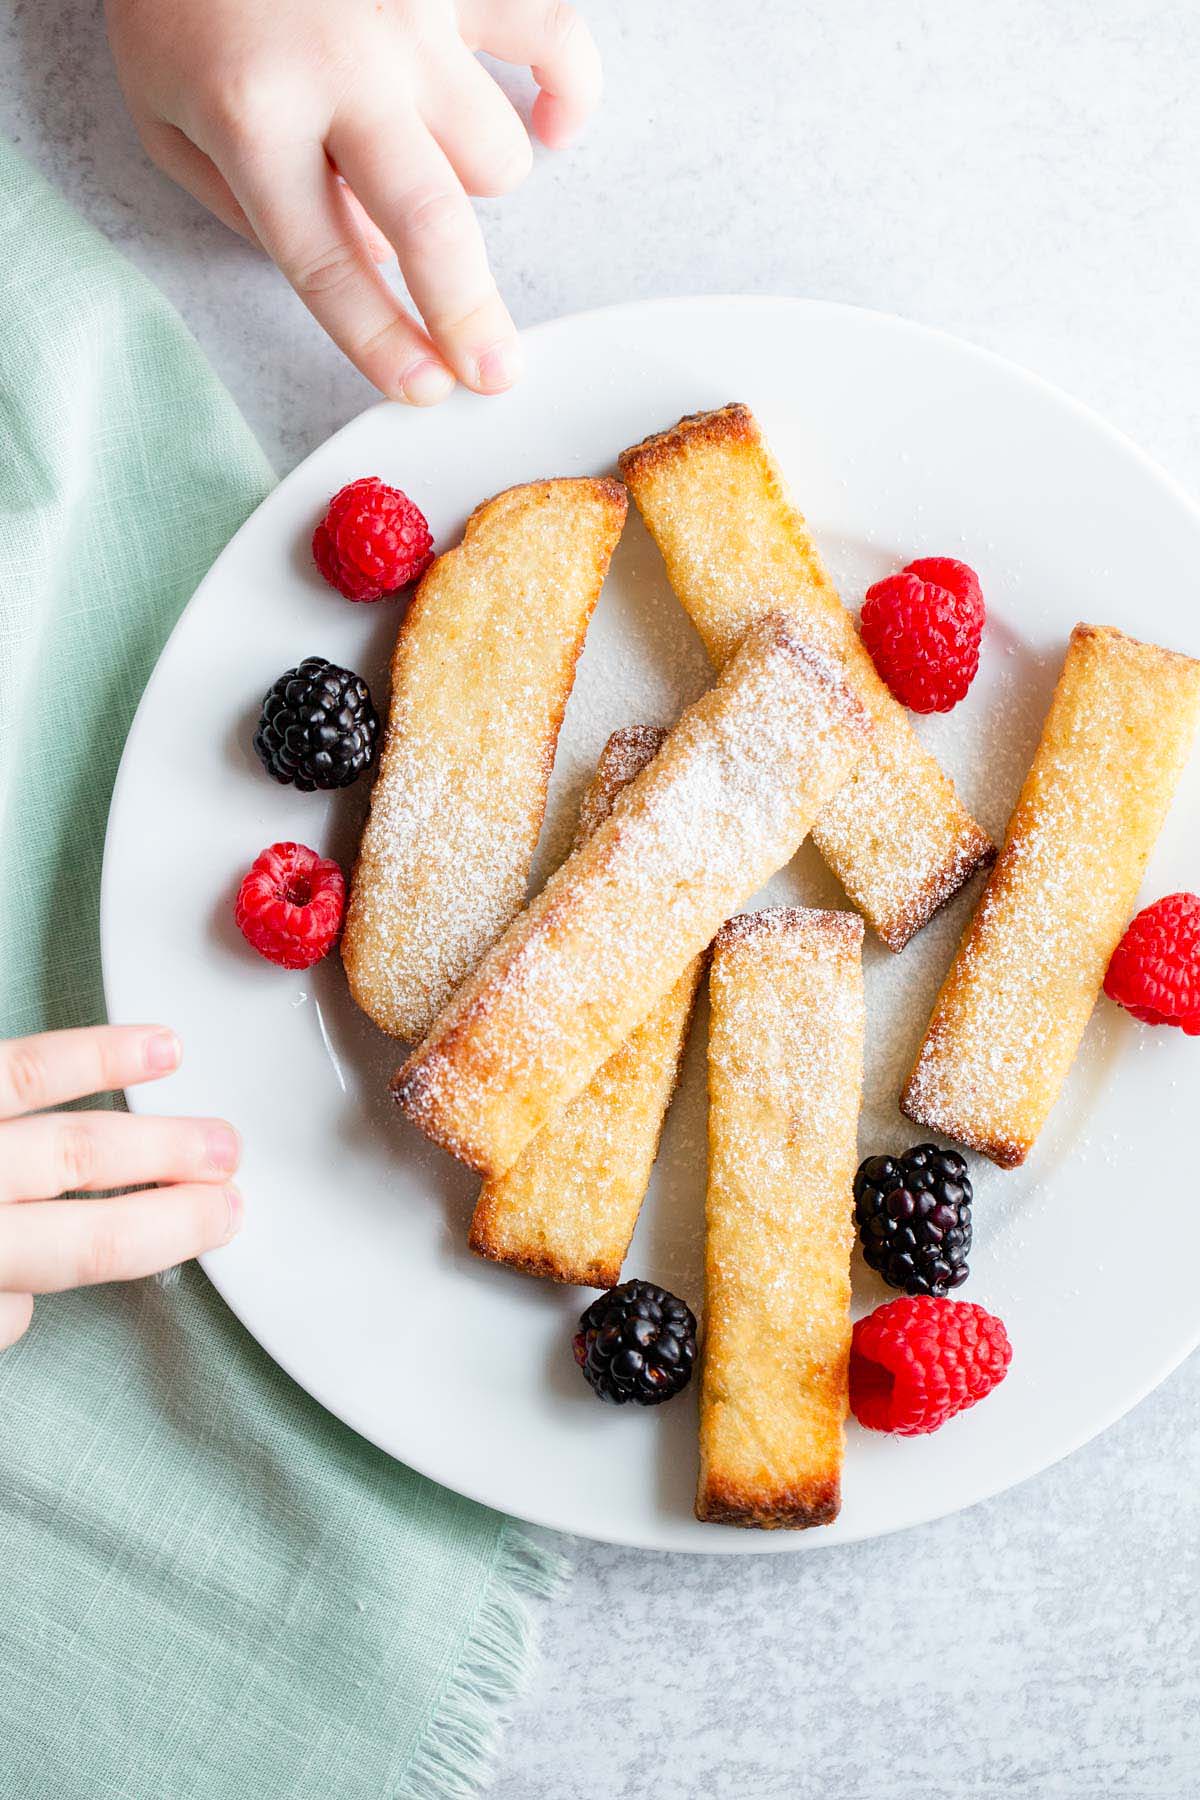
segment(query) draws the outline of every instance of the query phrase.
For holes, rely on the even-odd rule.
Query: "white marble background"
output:
[[[792,292],[893,310],[962,334],[1031,366],[1107,414],[1194,490],[1200,490],[1200,106],[1200,11],[1159,0],[582,0],[604,49],[610,89],[601,119],[568,159],[541,156],[523,192],[483,207],[496,270],[519,323],[625,298],[711,291]],[[1187,1800],[1200,1793],[1200,1618],[1197,1607],[1200,1363],[1193,1359],[1120,1426],[1035,1482],[961,1516],[890,1539],[792,1559],[667,1559],[576,1543],[576,1584],[545,1622],[543,1663],[502,1753],[493,1800],[769,1800],[1000,1800],[1014,1795]],[[120,105],[93,0],[4,0],[0,7],[0,129],[171,295],[282,472],[371,397],[268,267],[146,164]],[[1130,1193],[1129,1279],[1152,1282],[1158,1257],[1195,1254],[1194,1246],[1156,1241],[1152,1195]],[[1200,1158],[1179,1177],[1199,1187]]]

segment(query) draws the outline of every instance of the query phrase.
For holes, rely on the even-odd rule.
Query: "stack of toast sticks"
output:
[[[647,1186],[706,961],[711,991],[709,1154],[698,1517],[759,1528],[827,1523],[839,1510],[850,1333],[851,1196],[863,1067],[863,918],[895,952],[996,852],[875,672],[747,407],[693,416],[623,453],[621,478],[542,481],[485,502],[419,586],[395,645],[388,733],[353,881],[342,955],[355,1001],[387,1032],[417,1046],[391,1082],[394,1097],[413,1124],[484,1177],[469,1240],[479,1255],[558,1282],[615,1285]],[[900,1104],[909,1117],[1013,1167],[1031,1148],[1072,1061],[1200,718],[1200,663],[1105,628],[1076,627],[1044,732],[991,878],[941,993]],[[635,724],[612,735],[584,801],[573,851],[528,905],[526,884],[575,663],[626,513],[629,490],[720,673],[669,733]],[[811,834],[856,910],[738,910]]]

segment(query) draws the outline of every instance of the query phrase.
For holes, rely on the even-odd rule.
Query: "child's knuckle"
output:
[[[47,1092],[47,1076],[43,1057],[34,1044],[27,1042],[19,1042],[9,1047],[5,1073],[8,1087],[19,1111],[32,1111],[44,1104]]]
[[[58,1166],[57,1182],[62,1192],[86,1187],[97,1172],[97,1149],[94,1136],[84,1125],[69,1123],[61,1128],[58,1147]]]
[[[406,209],[407,228],[413,240],[425,248],[436,250],[456,243],[462,231],[462,209],[457,196],[449,189],[432,189],[411,196]]]
[[[405,316],[398,316],[388,320],[385,324],[365,335],[355,336],[350,347],[351,359],[360,364],[375,362],[396,353],[402,355],[407,353],[410,359],[413,347],[411,326]]]
[[[335,292],[353,282],[361,273],[359,255],[347,244],[323,248],[300,262],[293,277],[295,287],[303,299],[317,299]]]
[[[210,135],[242,154],[253,154],[271,142],[287,104],[281,72],[259,62],[246,62],[233,67],[215,70],[206,80],[200,95],[201,112],[206,130]]]

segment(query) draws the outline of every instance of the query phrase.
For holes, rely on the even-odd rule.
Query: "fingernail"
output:
[[[225,1242],[230,1241],[242,1227],[244,1212],[244,1205],[241,1193],[237,1188],[232,1186],[226,1189],[226,1197],[228,1205],[229,1217],[228,1230]]]
[[[175,1033],[168,1031],[154,1033],[146,1042],[144,1053],[145,1067],[149,1072],[164,1073],[175,1069],[180,1061],[181,1049],[179,1040]]]
[[[208,1127],[206,1134],[206,1152],[210,1167],[217,1172],[229,1172],[236,1168],[240,1159],[240,1145],[238,1134],[226,1123],[217,1123]]]
[[[428,406],[436,404],[447,397],[455,385],[454,375],[442,365],[430,359],[425,359],[412,367],[402,376],[401,389],[404,399],[410,404],[417,406]]]
[[[480,390],[486,393],[502,392],[512,386],[522,373],[523,361],[520,345],[515,338],[488,350],[480,357],[477,366],[477,384]]]

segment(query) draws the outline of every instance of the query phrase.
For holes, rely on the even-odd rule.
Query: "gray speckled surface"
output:
[[[761,0],[755,5],[595,0],[587,7],[605,51],[610,89],[602,118],[570,159],[540,158],[522,193],[484,208],[494,263],[519,322],[628,297],[715,290],[796,292],[878,306],[956,331],[1033,367],[1106,413],[1193,489],[1200,489],[1196,296],[1200,289],[1200,16],[1193,5],[1130,0],[918,0],[900,7],[859,0]],[[959,1796],[1190,1797],[1200,1792],[1200,1618],[1197,1607],[1200,1363],[1193,1359],[1119,1426],[1038,1480],[961,1516],[887,1540],[789,1560],[661,1559],[577,1543],[575,1588],[545,1619],[542,1665],[502,1753],[493,1800],[660,1799],[959,1800]],[[12,0],[0,13],[0,129],[172,296],[282,470],[371,397],[265,265],[146,164],[118,100],[95,7],[80,0]],[[1133,1195],[1141,1217],[1130,1279],[1153,1281],[1153,1257],[1190,1249],[1153,1243],[1153,1196]]]

